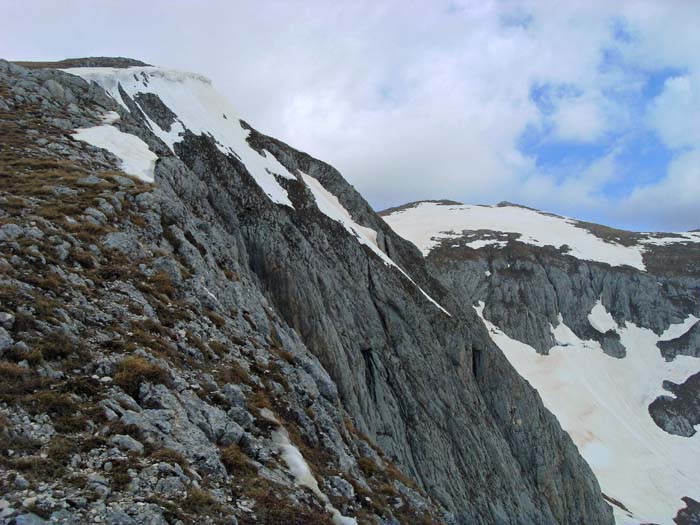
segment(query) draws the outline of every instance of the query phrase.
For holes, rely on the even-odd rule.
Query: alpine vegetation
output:
[[[514,367],[538,391],[546,407],[553,412],[595,474],[606,499],[613,506],[618,523],[697,524],[700,483],[700,439],[695,428],[700,422],[698,391],[700,376],[700,235],[696,232],[656,233],[633,233],[609,228],[506,203],[495,206],[470,206],[445,201],[413,203],[381,213],[396,232],[422,249],[433,275],[462,299],[462,308],[476,310],[493,340]]]
[[[334,167],[254,130],[204,76],[159,68],[126,58],[85,58],[53,63],[0,63],[0,519],[7,523],[120,524],[531,524],[694,523],[698,518],[697,376],[700,271],[697,234],[633,234],[507,205],[490,209],[443,203],[409,205],[380,217]]]

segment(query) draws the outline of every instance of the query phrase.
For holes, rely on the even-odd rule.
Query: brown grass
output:
[[[176,451],[168,448],[160,448],[152,451],[149,457],[155,462],[163,462],[171,464],[177,464],[184,469],[188,467],[188,463],[186,458],[183,455]]]
[[[232,444],[221,450],[221,460],[229,473],[237,477],[249,477],[256,474],[257,470],[248,457],[237,444]]]
[[[135,356],[131,356],[126,358],[119,363],[114,377],[115,383],[121,387],[126,392],[133,397],[138,397],[139,389],[142,383],[165,384],[169,384],[170,380],[169,372],[157,365],[152,363],[141,357]]]
[[[201,489],[193,488],[189,490],[185,499],[182,503],[182,509],[183,511],[197,515],[206,514],[204,515],[217,514],[222,511],[222,505],[216,498],[209,493]]]
[[[205,313],[206,315],[219,330],[225,327],[226,321],[222,316],[211,310],[206,310]]]

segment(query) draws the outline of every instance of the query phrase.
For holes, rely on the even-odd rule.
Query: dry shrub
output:
[[[220,358],[226,355],[227,351],[226,345],[219,341],[213,340],[208,343],[211,350]]]
[[[48,458],[65,465],[73,454],[75,454],[78,450],[76,443],[63,436],[56,436],[51,441],[47,451]]]
[[[221,503],[212,495],[208,492],[197,488],[193,488],[189,490],[185,499],[182,503],[182,510],[189,513],[196,514],[204,514],[209,515],[217,513],[221,511]]]
[[[146,382],[156,384],[169,384],[170,378],[169,373],[161,367],[148,361],[142,357],[134,356],[126,358],[119,363],[114,377],[115,383],[121,387],[126,392],[133,397],[137,397],[141,384]]]
[[[249,385],[253,383],[248,372],[241,364],[234,360],[218,369],[214,375],[219,383],[247,384]]]
[[[333,522],[329,513],[321,508],[310,508],[299,502],[291,499],[281,487],[273,486],[268,482],[258,484],[248,492],[247,496],[252,498],[256,502],[255,509],[256,518],[255,524],[260,525],[332,525]],[[252,522],[242,521],[246,525]]]
[[[150,458],[155,462],[163,462],[171,464],[177,464],[184,469],[188,467],[188,463],[185,457],[180,453],[172,449],[166,448],[155,449],[150,455]]]
[[[65,416],[73,414],[77,411],[78,405],[69,394],[50,391],[42,391],[22,398],[22,403],[30,413],[34,414],[45,413],[51,416]]]
[[[225,326],[226,322],[225,318],[215,312],[211,310],[205,310],[205,314],[218,329],[222,329]]]
[[[231,444],[221,450],[221,460],[229,473],[235,476],[242,477],[249,477],[256,474],[257,470],[248,457],[237,444]]]

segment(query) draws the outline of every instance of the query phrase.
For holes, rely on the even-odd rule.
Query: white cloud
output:
[[[607,201],[601,190],[607,182],[588,177],[587,165],[572,166],[569,174],[545,172],[519,150],[519,140],[526,127],[553,128],[546,138],[582,142],[597,140],[609,131],[639,126],[644,117],[604,97],[604,92],[640,92],[640,70],[672,66],[694,70],[700,45],[700,3],[647,0],[615,2],[556,2],[552,0],[408,2],[398,0],[345,2],[267,0],[255,3],[217,0],[196,3],[174,0],[104,2],[35,0],[31,3],[5,2],[3,14],[8,21],[0,39],[0,57],[47,59],[91,55],[125,55],[166,66],[208,74],[252,125],[334,165],[378,208],[422,198],[448,197],[469,202],[522,201],[569,214],[571,208],[590,217],[621,202]],[[529,97],[533,85],[572,85],[578,95],[558,101],[551,115],[544,115]],[[625,70],[600,68],[605,50],[614,50],[629,67]],[[677,95],[668,91],[668,102],[656,101],[666,116],[653,125],[668,129]],[[631,39],[615,40],[614,21],[621,20]]]
[[[664,178],[657,182],[636,188],[629,197],[619,203],[619,214],[621,218],[633,216],[641,212],[656,218],[656,221],[668,225],[671,230],[695,229],[700,228],[700,216],[698,212],[698,204],[700,200],[700,149],[695,149],[682,154],[673,160],[669,167],[668,175]]]
[[[555,136],[562,141],[574,141],[589,142],[600,138],[605,129],[605,124],[603,115],[598,102],[590,98],[576,97],[578,98],[570,99],[561,102],[552,117],[553,122],[555,126]]]
[[[671,148],[700,147],[700,75],[694,74],[670,78],[665,81],[663,91],[654,101],[649,116],[650,124],[655,128],[666,145]]]

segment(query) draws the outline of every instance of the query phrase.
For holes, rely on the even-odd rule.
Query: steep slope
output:
[[[13,378],[2,397],[8,453],[3,456],[3,482],[12,516],[22,501],[36,497],[25,509],[77,523],[91,516],[137,520],[145,508],[156,523],[237,518],[238,522],[277,523],[352,523],[612,523],[612,516],[594,477],[567,435],[494,345],[474,310],[460,310],[458,301],[430,275],[418,250],[395,234],[332,167],[252,130],[200,75],[89,60],[86,68],[28,70],[2,62],[0,110],[8,139],[3,145],[2,231],[3,269],[3,377]],[[36,475],[48,466],[55,470],[48,481]],[[65,427],[65,418],[77,411],[79,420]],[[279,508],[289,510],[286,516],[269,516]],[[53,407],[57,391],[63,403]]]
[[[700,495],[700,440],[694,428],[700,420],[697,377],[700,370],[698,331],[700,312],[700,236],[694,232],[666,234],[626,232],[545,213],[506,203],[496,206],[469,206],[449,201],[413,203],[381,213],[396,232],[420,247],[435,276],[462,299],[461,309],[477,309],[492,337],[521,375],[535,387],[596,473],[604,493],[615,502],[619,523],[672,523],[680,508],[677,523],[692,523],[695,505],[683,499]]]

